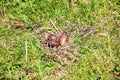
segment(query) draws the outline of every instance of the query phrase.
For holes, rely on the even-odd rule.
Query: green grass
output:
[[[32,80],[30,79],[37,80],[41,80],[39,79],[46,80],[56,80],[55,76],[54,78],[49,78],[49,75],[55,71],[56,71],[56,68],[60,67],[60,70],[66,70],[68,71],[66,75],[60,77],[60,80],[65,80],[63,79],[70,80],[119,80],[120,76],[118,76],[114,73],[120,74],[120,26],[116,26],[120,24],[120,0],[99,0],[101,1],[93,0],[1,0],[0,3],[0,80]],[[36,32],[39,28],[50,29],[54,31],[56,31],[51,27],[50,20],[50,19],[57,22],[55,24],[59,30],[60,29],[66,28],[64,29],[72,34],[72,38],[70,40],[70,46],[71,46],[75,45],[78,50],[77,50],[76,54],[79,55],[79,60],[75,62],[71,60],[72,61],[68,61],[69,65],[65,66],[60,66],[60,64],[54,61],[49,57],[47,57],[45,49],[42,47],[40,41]],[[97,33],[93,33],[85,37],[81,36],[80,35],[81,30],[89,26],[94,27],[96,32]],[[28,77],[21,71],[28,66],[30,71],[31,72],[35,72],[38,74],[34,77]],[[16,21],[18,21],[22,24],[27,24],[24,26],[17,26],[17,27],[13,25]],[[28,51],[26,56],[26,53],[25,44],[27,42]],[[38,25],[32,28],[31,25],[35,25],[33,24],[38,23]]]

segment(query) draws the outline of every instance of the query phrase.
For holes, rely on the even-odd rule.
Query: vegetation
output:
[[[102,80],[116,80],[120,79],[120,0],[0,0],[0,80],[41,80],[39,79],[46,80]],[[50,22],[51,19],[54,22],[57,28],[62,30],[63,29],[71,33],[70,46],[75,46],[76,50],[75,54],[79,55],[77,62],[72,60],[67,60],[68,66],[63,66],[59,63],[55,61],[51,58],[45,56],[46,52],[42,46],[37,34],[36,35],[36,30],[41,29],[39,28],[46,29],[50,29],[55,32],[55,30]],[[28,71],[35,75],[29,77],[28,74],[23,73]],[[64,64],[65,60],[59,59],[59,61]],[[93,32],[89,33],[83,29],[87,29]]]

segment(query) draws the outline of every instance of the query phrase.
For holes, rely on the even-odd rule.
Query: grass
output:
[[[59,79],[57,77],[57,80],[64,80],[64,79],[69,80],[119,80],[120,78],[120,42],[120,1],[118,0],[100,0],[102,1],[92,0],[56,0],[1,0],[0,3],[0,80],[33,80],[41,80],[39,79],[46,80],[56,80],[55,74],[52,78],[48,76],[57,70],[59,74],[60,72],[58,71],[63,70],[67,70],[67,74],[64,76],[59,77]],[[40,28],[49,29],[53,29],[51,30],[55,31],[54,28],[50,27],[51,26],[50,20],[54,21],[58,29],[63,29],[64,27],[66,31],[71,32],[72,36],[70,40],[70,46],[76,45],[75,46],[77,49],[77,55],[79,55],[79,60],[75,62],[71,60],[68,61],[69,65],[65,66],[62,66],[58,63],[54,61],[49,57],[46,56],[46,52],[44,48],[42,47],[39,39],[35,32]],[[95,28],[95,32],[85,37],[84,36],[80,36],[81,29],[85,29],[89,26]],[[28,77],[24,74],[23,69],[27,67],[29,67],[30,72],[35,72],[37,73],[35,77]],[[18,27],[15,24],[17,20],[19,23]],[[38,23],[37,26],[32,26],[37,23]],[[24,24],[24,27],[19,25]],[[26,50],[26,46],[27,48],[27,53]],[[62,58],[60,61],[62,62]],[[64,64],[64,59],[63,62]]]

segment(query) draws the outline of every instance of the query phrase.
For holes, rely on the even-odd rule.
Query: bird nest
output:
[[[71,38],[70,33],[69,33],[65,31],[55,32],[48,30],[40,29],[35,32],[39,35],[39,38],[41,41],[43,48],[45,48],[45,50],[48,56],[52,57],[52,59],[57,59],[55,58],[60,57],[70,59],[76,58],[77,57],[72,54],[75,53],[76,49],[77,51],[76,47],[70,46],[69,47],[70,36]]]

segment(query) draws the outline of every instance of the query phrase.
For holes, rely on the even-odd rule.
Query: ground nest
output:
[[[77,48],[74,46],[70,46],[69,43],[71,36],[71,34],[65,31],[55,32],[48,30],[49,31],[42,29],[40,29],[36,31],[38,33],[40,41],[41,41],[42,46],[44,49],[46,53],[47,54],[45,54],[41,57],[43,58],[47,61],[51,60],[57,63],[59,67],[60,65],[61,67],[59,68],[63,68],[58,70],[57,69],[52,73],[50,75],[44,78],[52,77],[56,78],[60,78],[62,76],[66,76],[64,75],[67,74],[67,69],[66,69],[63,67],[69,66],[71,62],[77,61],[79,59],[77,53],[76,55],[77,51]],[[61,73],[64,71],[65,74],[63,74]]]

